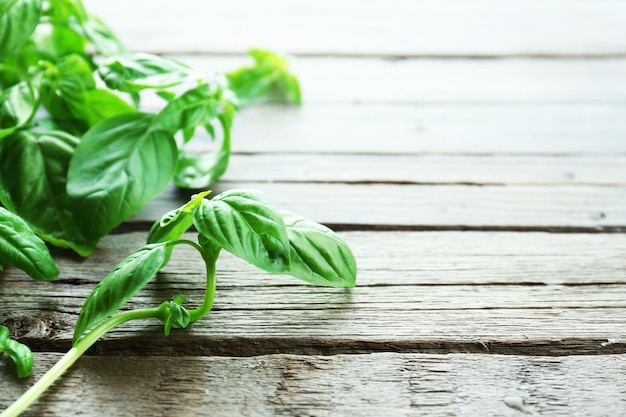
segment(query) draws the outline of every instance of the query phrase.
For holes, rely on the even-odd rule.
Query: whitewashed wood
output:
[[[208,357],[85,357],[78,362],[75,369],[61,379],[45,397],[29,409],[25,416],[43,416],[74,415],[88,410],[90,415],[125,416],[147,415],[250,416],[282,415],[287,416],[404,416],[475,415],[522,416],[524,410],[533,415],[568,416],[603,416],[619,414],[626,406],[625,391],[626,355],[601,356],[535,357],[464,354],[443,355],[380,353],[364,355],[339,355],[330,357],[286,355],[270,355],[248,358]],[[0,380],[0,407],[4,407],[30,383],[4,379]],[[39,375],[61,355],[55,354],[37,354],[35,376]]]
[[[416,153],[431,152],[460,153],[557,153],[562,154],[583,153],[626,152],[626,122],[624,116],[626,106],[612,105],[408,105],[389,106],[375,105],[305,105],[300,108],[271,106],[253,107],[242,112],[233,129],[233,150],[245,152],[290,151],[297,152],[313,152],[317,151],[336,152]]]
[[[245,109],[236,118],[232,135],[232,148],[234,152],[251,153],[307,153],[392,154],[431,153],[494,154],[555,154],[561,155],[584,154],[611,155],[626,154],[626,106],[601,104],[526,104],[522,105],[488,104],[450,104],[396,105],[366,104],[362,105],[306,103],[300,107],[273,105],[258,105]],[[195,149],[211,149],[215,146],[205,131],[198,129],[193,145]],[[554,160],[546,161],[545,168],[535,165],[535,169],[555,168],[563,163]],[[612,164],[598,159],[592,164],[612,171]],[[292,159],[284,157],[281,165],[290,165]],[[452,175],[464,172],[462,166],[453,170]],[[262,178],[267,172],[257,172],[256,178]],[[236,174],[236,168],[231,167],[229,174]],[[500,163],[496,158],[489,158],[494,164]]]
[[[330,0],[299,2],[276,0],[209,2],[197,0],[174,3],[162,0],[124,2],[120,0],[99,1],[87,0],[86,6],[105,20],[131,49],[158,52],[182,51],[191,52],[242,52],[251,47],[272,48],[296,53],[325,54],[389,55],[476,56],[542,54],[554,55],[617,54],[626,52],[626,8],[622,2],[614,0],[561,1],[485,0],[433,2],[427,1],[380,0],[335,2]]]
[[[582,185],[578,186],[479,186],[471,187],[456,185],[335,184],[313,183],[296,184],[272,183],[219,182],[211,187],[215,195],[225,190],[253,188],[267,195],[276,207],[286,208],[321,223],[340,225],[362,225],[381,227],[403,226],[410,228],[460,228],[541,229],[577,228],[583,230],[621,229],[626,223],[626,186],[599,187]],[[130,219],[131,222],[151,222],[186,202],[189,196],[171,187]]]
[[[452,155],[326,154],[322,153],[304,154],[264,153],[260,154],[235,154],[231,156],[229,169],[221,181],[256,182],[309,182],[384,183],[447,184],[527,184],[580,184],[613,185],[626,184],[626,156],[543,156],[489,155],[482,156]]]
[[[405,102],[418,103],[433,102],[442,103],[457,102],[506,103],[610,102],[624,105],[626,97],[626,59],[596,60],[556,60],[534,59],[480,60],[437,60],[429,59],[392,61],[388,60],[357,58],[340,58],[298,57],[292,61],[292,68],[301,81],[304,103],[392,103]],[[223,57],[214,56],[171,55],[172,57],[186,63],[196,70],[200,76],[207,77],[216,72],[225,72],[251,64],[253,60],[244,56]],[[151,105],[161,103],[160,99],[146,102]]]

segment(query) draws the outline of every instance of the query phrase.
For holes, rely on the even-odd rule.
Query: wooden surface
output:
[[[626,4],[620,1],[398,1],[292,2],[275,0],[217,2],[91,1],[85,4],[110,24],[133,50],[173,54],[206,75],[248,63],[243,51],[255,45],[297,54],[293,65],[303,84],[304,104],[297,108],[271,102],[244,110],[235,123],[231,165],[224,179],[212,187],[217,192],[236,187],[258,188],[279,205],[333,226],[353,248],[359,267],[358,286],[352,290],[313,288],[291,278],[266,274],[229,255],[220,259],[214,312],[190,328],[163,337],[161,325],[151,321],[128,323],[107,335],[25,415],[34,416],[101,415],[322,416],[467,416],[487,415],[606,416],[626,413]],[[78,310],[95,284],[120,260],[142,244],[152,220],[184,201],[189,194],[171,188],[105,239],[87,260],[56,250],[62,277],[50,283],[36,283],[10,267],[0,277],[0,321],[37,352],[34,376],[22,382],[4,374],[0,382],[0,409],[8,405],[68,349]],[[196,305],[203,295],[203,266],[192,251],[177,250],[169,267],[130,303],[130,307],[152,306],[183,292]],[[147,99],[146,109],[157,109],[160,101]],[[10,371],[10,361],[1,359],[0,371]],[[207,138],[199,137],[197,147],[206,146]]]

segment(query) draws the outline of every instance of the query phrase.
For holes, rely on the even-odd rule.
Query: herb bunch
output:
[[[301,102],[298,80],[289,72],[286,59],[267,51],[253,50],[254,65],[204,79],[183,63],[157,55],[128,52],[112,32],[101,20],[87,12],[80,0],[0,0],[0,204],[19,217],[43,240],[57,246],[71,249],[83,256],[89,256],[101,238],[161,193],[170,181],[183,188],[205,188],[223,175],[228,165],[233,121],[239,108],[276,90],[293,103]],[[214,140],[221,138],[216,150],[192,153],[188,145],[198,129],[205,129]],[[142,97],[151,91],[166,101],[162,110],[152,113],[139,110]]]

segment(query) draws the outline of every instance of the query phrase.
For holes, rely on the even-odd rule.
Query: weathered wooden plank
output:
[[[287,208],[304,216],[326,224],[354,227],[401,227],[411,229],[434,228],[450,229],[559,230],[611,231],[622,230],[626,222],[625,186],[598,187],[589,185],[538,186],[522,185],[498,186],[426,185],[370,184],[335,184],[313,183],[296,184],[274,183],[219,182],[211,187],[215,194],[228,189],[243,188],[258,189],[267,195],[277,207]],[[131,222],[151,222],[186,202],[190,194],[177,190],[172,186],[131,218]]]
[[[313,289],[307,286],[294,283],[292,278],[286,286],[262,276],[265,285],[239,286],[232,288],[222,282],[218,290],[219,298],[215,305],[216,311],[248,310],[253,311],[281,310],[286,311],[297,310],[316,311],[339,310],[422,311],[501,309],[560,309],[573,308],[577,309],[626,308],[626,279],[621,284],[574,286],[510,285],[424,285],[415,280],[413,284],[396,284],[392,282],[381,286],[370,286],[359,284],[358,290],[339,290],[325,287]],[[204,279],[201,269],[190,277],[177,273],[159,279],[157,284],[148,287],[148,294],[136,298],[134,305],[149,304],[160,297],[168,297],[177,293],[189,294],[189,303],[194,304],[202,300]],[[32,297],[36,304],[41,304],[40,296],[33,297],[33,285],[15,284],[5,291],[10,292],[14,300],[9,300],[4,304],[19,309],[19,303]],[[58,292],[57,296],[70,293],[74,296],[86,297],[94,287],[85,285],[79,290],[59,283],[46,289],[53,293]],[[65,308],[80,308],[82,299],[65,304]]]
[[[178,331],[169,338],[162,337],[162,326],[156,322],[138,322],[125,325],[111,334],[99,345],[103,351],[126,350],[155,354],[177,347],[188,354],[254,355],[273,352],[304,353],[395,350],[449,352],[462,351],[537,354],[579,354],[611,352],[626,352],[626,330],[624,235],[554,235],[539,233],[378,233],[351,232],[342,234],[353,247],[360,267],[358,287],[353,290],[313,288],[287,276],[275,276],[255,270],[231,256],[223,256],[218,265],[218,289],[214,310],[209,317],[185,331]],[[78,310],[96,282],[124,256],[143,238],[140,233],[107,237],[93,260],[78,262],[74,259],[59,257],[62,278],[50,283],[36,283],[11,267],[3,274],[0,299],[4,307],[0,321],[37,349],[67,349]],[[134,308],[153,306],[178,294],[185,294],[191,307],[203,299],[203,266],[190,250],[178,250],[166,270],[128,305]],[[619,343],[601,345],[610,339]]]
[[[626,98],[626,59],[619,59],[592,61],[586,60],[535,60],[521,59],[499,60],[406,60],[394,61],[359,58],[317,58],[299,57],[293,61],[293,70],[301,80],[304,103],[380,103],[397,104],[401,102],[417,103],[434,102],[447,104],[451,102],[490,103],[585,102],[613,102],[623,105]],[[206,76],[218,72],[228,71],[251,64],[251,59],[243,56],[225,57],[211,56],[172,55]],[[152,99],[145,103],[152,106],[163,101]]]
[[[626,389],[626,357],[621,355],[574,357],[531,357],[466,354],[443,355],[380,353],[365,355],[338,355],[329,357],[285,355],[270,355],[248,358],[204,357],[85,357],[24,415],[42,416],[74,415],[79,410],[88,410],[90,415],[127,416],[147,415],[252,416],[270,415],[301,416],[347,416],[378,415],[392,416],[451,415],[483,415],[518,416],[526,414],[558,416],[604,416],[618,413],[626,408],[626,400],[623,394]],[[30,381],[19,382],[3,378],[0,382],[0,407],[5,407],[29,385]],[[59,354],[37,354],[35,378],[59,358]]]
[[[119,0],[102,1],[88,0],[86,6],[109,23],[131,49],[158,52],[241,52],[255,46],[280,49],[296,53],[404,56],[424,55],[431,56],[481,56],[543,54],[552,55],[604,55],[621,54],[626,51],[626,9],[622,2],[612,0],[562,1],[482,0],[443,2],[391,0],[345,1],[339,4],[330,0],[292,3],[287,0],[270,0],[250,2],[241,0],[217,3],[194,0],[179,4],[165,1],[143,0],[130,3]]]
[[[569,184],[626,185],[626,155],[576,156],[473,155],[405,154],[327,154],[323,153],[301,154],[273,153],[249,154],[232,154],[229,169],[221,181],[248,182],[295,182],[441,184],[494,185],[528,184]]]
[[[299,306],[278,304],[295,290],[277,291],[273,300],[263,299],[264,291],[258,291],[257,298],[246,297],[240,288],[219,288],[215,308],[208,317],[187,329],[174,331],[168,338],[163,335],[163,326],[155,320],[130,322],[110,332],[95,348],[99,353],[124,351],[147,355],[156,355],[172,352],[189,355],[251,356],[270,353],[324,354],[386,351],[447,353],[454,352],[483,352],[536,355],[552,355],[626,353],[626,313],[618,299],[626,294],[626,285],[608,288],[600,287],[579,288],[569,287],[544,289],[543,307],[535,307],[542,301],[519,302],[511,308],[502,308],[497,305],[469,309],[472,300],[475,306],[479,306],[481,297],[491,292],[491,287],[471,294],[472,288],[460,287],[427,295],[429,287],[381,288],[378,292],[383,296],[395,296],[401,291],[413,294],[415,302],[371,304],[352,301],[356,294],[363,294],[366,290],[327,292],[302,288]],[[13,330],[19,339],[38,351],[67,350],[70,346],[76,314],[88,292],[86,287],[70,288],[62,285],[51,289],[44,295],[33,290],[17,292],[15,285],[10,289],[16,294],[5,298],[2,322]],[[203,295],[198,288],[186,290],[184,284],[175,283],[156,294],[149,287],[142,295],[129,303],[128,308],[155,306],[181,292],[189,297],[189,307],[197,304]],[[501,291],[498,295],[508,294],[508,300],[519,298],[542,298],[531,296],[527,286],[520,286],[519,290]],[[467,308],[447,308],[463,290]],[[420,299],[433,298],[428,308],[420,309]],[[563,300],[554,307],[548,303],[559,297]],[[585,308],[583,298],[592,299]]]
[[[626,122],[624,117],[626,106],[616,105],[423,105],[416,106],[350,105],[304,105],[300,108],[284,106],[262,106],[245,109],[236,121],[233,131],[233,149],[242,152],[261,152],[276,151],[309,152],[322,151],[326,152],[425,153],[557,153],[562,154],[585,153],[626,153]],[[208,135],[199,135],[208,141]]]
[[[307,103],[300,107],[272,105],[254,106],[243,111],[237,117],[233,130],[233,150],[237,152],[290,152],[295,153],[318,152],[369,153],[386,154],[438,153],[489,154],[493,153],[566,154],[589,153],[593,154],[626,153],[626,117],[626,106],[599,104],[535,104],[513,105],[493,104],[401,105],[389,106],[373,104],[361,105],[340,104],[320,105]],[[194,146],[199,149],[208,149],[212,143],[206,131],[198,130]],[[463,172],[460,168],[454,172]]]
[[[358,262],[359,271],[358,286],[413,285],[423,286],[520,284],[538,285],[605,285],[625,283],[626,261],[622,250],[626,245],[626,234],[560,234],[517,232],[339,232],[340,236],[350,245]],[[108,273],[117,263],[144,244],[146,232],[135,232],[105,237],[94,253],[87,259],[78,258],[67,251],[55,251],[55,257],[61,270],[61,276],[56,282],[92,286]],[[275,285],[282,286],[297,285],[301,282],[286,276],[271,276],[225,252],[218,261],[219,283],[226,288],[237,286],[249,287]],[[177,247],[173,257],[164,271],[164,279],[173,282],[194,280],[205,270],[200,257],[191,248]],[[0,276],[2,286],[30,281],[17,270],[10,268]],[[195,239],[194,233],[190,233],[185,237]]]

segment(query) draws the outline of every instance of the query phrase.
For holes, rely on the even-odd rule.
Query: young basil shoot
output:
[[[84,303],[75,328],[72,349],[19,399],[4,412],[0,417],[17,416],[34,401],[91,346],[101,337],[113,328],[131,320],[142,319],[158,319],[163,323],[166,336],[175,328],[184,328],[196,322],[209,313],[212,307],[216,285],[216,262],[221,251],[225,250],[266,271],[278,274],[288,274],[312,284],[346,288],[354,287],[356,279],[356,261],[348,245],[330,229],[291,212],[276,209],[263,194],[252,190],[231,190],[216,196],[210,200],[204,198],[209,192],[200,193],[180,208],[168,213],[155,223],[148,234],[147,243],[117,265],[110,274],[99,283]],[[206,291],[202,304],[194,308],[184,306],[185,298],[182,294],[155,307],[118,312],[121,308],[151,280],[168,262],[172,249],[179,245],[189,245],[198,251],[206,266]],[[182,237],[193,224],[197,231],[197,242]]]

